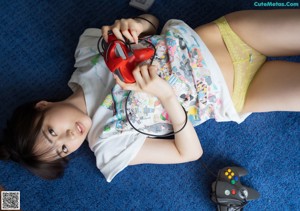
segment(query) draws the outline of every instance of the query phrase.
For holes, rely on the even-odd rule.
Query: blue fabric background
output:
[[[6,120],[11,114],[14,107],[23,102],[40,99],[62,98],[68,96],[71,92],[66,83],[74,69],[74,52],[80,35],[87,27],[100,27],[104,24],[111,24],[116,18],[137,16],[143,12],[129,6],[127,0],[73,0],[61,1],[57,0],[47,1],[22,0],[6,1],[1,0],[0,5],[0,81],[1,122],[0,129],[4,128]],[[199,161],[184,164],[170,165],[142,165],[130,167],[119,174],[111,183],[107,183],[96,167],[94,156],[85,143],[71,158],[72,158],[63,178],[53,181],[44,181],[32,175],[15,163],[0,161],[0,183],[8,190],[21,192],[21,207],[23,211],[44,210],[203,210],[216,210],[216,205],[210,200],[211,184],[215,179],[201,165]],[[249,170],[249,174],[242,178],[242,183],[259,191],[261,195],[259,199],[248,204],[246,210],[300,210],[299,171],[299,161],[300,113],[286,112],[273,112],[262,114],[253,114],[243,124],[227,123],[217,123],[211,120],[196,128],[204,149],[202,160],[215,173],[221,168],[232,165],[242,166]],[[206,23],[232,11],[251,9],[279,9],[279,7],[254,7],[254,0],[214,0],[206,1],[202,0],[170,1],[156,0],[149,12],[157,16],[161,22],[161,27],[170,18],[182,19],[192,27]],[[299,57],[289,57],[285,59],[300,62]]]

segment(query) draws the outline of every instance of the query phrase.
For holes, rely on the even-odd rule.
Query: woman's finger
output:
[[[143,65],[140,67],[141,71],[140,69],[141,75],[142,77],[145,82],[145,83],[149,83],[151,79],[150,76],[149,71],[148,67],[149,69],[148,65]]]
[[[132,36],[128,30],[122,30],[122,32],[123,36],[127,38],[130,42],[134,42],[134,40]]]
[[[124,38],[123,37],[122,33],[121,33],[119,28],[112,28],[112,30],[113,34],[117,37],[116,38],[121,40],[125,42]]]
[[[121,31],[124,36],[131,42],[137,43],[138,39],[138,37],[136,27],[136,22],[132,19],[121,19]]]
[[[145,86],[145,82],[141,74],[141,68],[143,67],[137,66],[133,71],[132,73],[136,81],[137,86],[141,89]]]
[[[158,77],[157,72],[157,66],[155,65],[150,65],[149,68],[149,74],[151,79],[156,78],[154,77]]]
[[[104,42],[108,42],[108,32],[110,29],[110,27],[108,26],[104,26],[101,28],[103,39],[106,41]]]
[[[122,34],[120,30],[121,30],[121,22],[120,20],[116,20],[114,24],[111,28],[111,30],[116,37],[116,38],[121,40],[125,42],[125,41]]]
[[[130,30],[133,40],[134,43],[138,44],[138,35],[136,30],[134,29],[130,29]]]
[[[114,73],[114,78],[116,81],[116,82],[122,89],[126,90],[130,90],[137,91],[139,90],[136,84],[137,83],[134,83],[128,84],[124,82],[115,74]]]

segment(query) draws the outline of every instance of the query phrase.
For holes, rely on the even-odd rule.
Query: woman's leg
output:
[[[300,9],[295,10],[251,10],[234,12],[229,14],[225,16],[233,31],[237,33],[241,38],[243,40],[250,46],[267,56],[281,56],[300,55]]]
[[[300,55],[300,9],[296,10],[255,10],[234,12],[225,16],[232,29],[250,46],[267,56],[281,56]],[[263,64],[251,83],[248,90],[244,107],[243,112],[257,112],[280,111],[300,111],[300,63],[295,63],[283,61],[271,61]]]
[[[260,70],[256,74],[248,89],[247,95],[243,111],[241,112],[257,112],[280,111],[300,111],[300,63],[289,62],[285,61],[269,61],[264,63]]]

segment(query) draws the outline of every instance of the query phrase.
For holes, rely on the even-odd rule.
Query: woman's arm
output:
[[[145,36],[146,35],[152,35],[156,33],[156,29],[158,28],[159,23],[158,19],[154,16],[149,14],[144,14],[134,18],[116,20],[113,25],[109,26],[103,26],[101,30],[102,30],[102,35],[105,41],[107,42],[108,34],[109,31],[112,31],[118,39],[124,40],[123,35],[125,37],[132,42],[138,43],[138,37],[141,35]]]
[[[191,161],[198,159],[203,153],[201,145],[196,132],[189,120],[183,130],[175,134],[175,138],[173,140],[161,139],[155,139],[147,138],[144,144],[138,154],[130,163],[132,165],[144,163],[158,163],[162,164],[173,163],[179,163]],[[141,91],[146,92],[157,97],[167,111],[172,123],[174,131],[180,130],[184,124],[186,120],[185,112],[177,100],[177,98],[171,86],[164,80],[159,77],[156,72],[157,68],[154,66],[145,66],[138,67],[132,72],[136,80],[136,84],[126,84],[120,80],[116,75],[115,77],[116,81],[123,89],[130,90]]]
[[[150,14],[144,14],[139,16],[135,18],[134,19],[134,20],[142,24],[144,28],[142,33],[144,34],[142,35],[151,35],[155,34],[159,25],[159,20],[154,16]]]

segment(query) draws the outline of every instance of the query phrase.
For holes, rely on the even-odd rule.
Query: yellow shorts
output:
[[[214,21],[219,28],[222,37],[231,57],[233,63],[234,71],[234,80],[232,100],[237,111],[237,112],[241,112],[243,108],[248,88],[254,76],[266,59],[266,56],[260,53],[246,44],[245,42],[241,40],[237,34],[232,30],[225,18],[226,17],[222,17]]]

